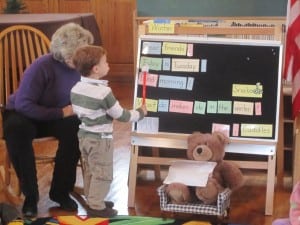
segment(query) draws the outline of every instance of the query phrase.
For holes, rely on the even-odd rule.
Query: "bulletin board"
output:
[[[225,16],[233,17],[242,16],[282,16],[286,15],[287,0],[250,0],[252,1],[244,0],[200,0],[163,0],[165,1],[157,0],[137,0],[137,10],[138,16],[166,17],[171,16],[175,16],[179,17],[188,16],[188,17],[195,16],[218,16],[216,17]]]
[[[210,132],[217,130],[227,133],[231,139],[259,140],[277,142],[278,136],[279,105],[281,81],[282,47],[281,42],[270,40],[255,40],[216,38],[206,38],[189,36],[143,35],[139,37],[134,100],[135,107],[140,106],[145,92],[145,99],[148,111],[147,118],[133,125],[133,130],[139,133],[170,133],[189,134],[195,131]]]

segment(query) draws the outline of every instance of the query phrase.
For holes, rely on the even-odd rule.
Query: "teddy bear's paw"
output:
[[[210,178],[207,183],[206,187],[197,187],[195,191],[196,192],[196,196],[205,204],[212,204],[216,203],[218,196],[218,194],[224,190],[225,189],[221,186],[219,184],[214,178]]]
[[[172,183],[168,185],[167,184],[165,191],[171,202],[171,203],[176,204],[185,204],[191,201],[190,191],[189,190],[187,186],[181,183]]]

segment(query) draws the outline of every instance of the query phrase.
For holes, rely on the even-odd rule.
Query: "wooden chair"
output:
[[[24,71],[36,58],[49,52],[50,41],[46,35],[39,30],[33,27],[25,25],[14,25],[0,32],[0,103],[3,109],[8,98],[18,87]],[[5,141],[3,138],[2,119],[2,114],[0,114],[0,146],[5,149],[4,154],[4,182],[8,190],[16,190],[10,193],[20,197],[21,197],[20,193],[19,182],[16,189],[16,187],[12,188],[12,181],[11,179],[14,171],[7,153]],[[54,163],[54,155],[39,154],[35,148],[35,153],[36,163]],[[44,138],[35,139],[34,142],[56,141],[55,137],[46,137]]]

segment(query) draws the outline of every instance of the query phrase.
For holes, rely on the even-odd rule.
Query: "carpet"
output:
[[[16,220],[9,223],[8,225],[237,225],[239,224],[227,223],[211,223],[207,221],[186,221],[174,219],[167,219],[151,217],[133,216],[122,216],[120,215],[113,218],[89,218],[85,216],[59,216],[55,218],[39,218],[32,220]]]

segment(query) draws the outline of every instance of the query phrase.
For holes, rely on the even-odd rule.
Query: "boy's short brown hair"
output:
[[[93,67],[98,64],[103,56],[106,55],[106,51],[103,47],[99,46],[87,45],[77,49],[73,57],[73,63],[76,69],[80,72],[82,76],[86,77],[90,75]]]

